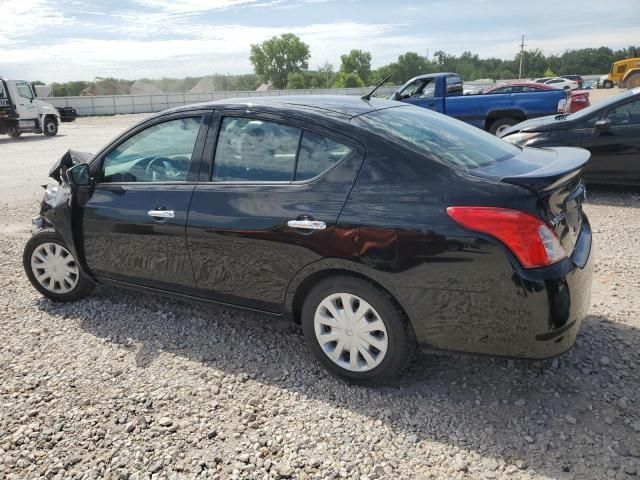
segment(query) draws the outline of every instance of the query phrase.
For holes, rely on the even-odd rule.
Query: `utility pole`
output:
[[[519,70],[519,74],[518,78],[521,79],[522,77],[523,66],[524,50],[525,45],[524,41],[525,35],[523,34],[521,38],[521,43],[520,48],[521,46],[520,55]]]

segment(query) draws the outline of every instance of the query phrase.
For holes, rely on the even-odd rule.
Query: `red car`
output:
[[[482,93],[523,93],[544,90],[554,90],[554,87],[544,84],[533,82],[515,82],[517,83],[503,84],[498,84],[488,87]],[[590,105],[589,92],[582,90],[576,90],[571,92],[567,113],[572,113],[580,110]]]

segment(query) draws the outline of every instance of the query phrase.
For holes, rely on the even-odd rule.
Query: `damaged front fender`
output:
[[[59,183],[62,183],[62,175],[66,169],[78,164],[85,163],[90,163],[94,156],[92,154],[85,152],[80,152],[72,150],[68,150],[60,159],[59,161],[54,164],[48,175]]]
[[[93,187],[86,187],[72,188],[67,179],[66,171],[74,165],[88,162],[93,158],[92,154],[70,150],[50,169],[49,176],[59,183],[47,186],[41,205],[40,217],[33,220],[34,228],[53,228],[62,239],[71,253],[77,261],[78,266],[87,277],[91,278],[86,263],[82,246],[82,225],[84,205],[93,192]]]

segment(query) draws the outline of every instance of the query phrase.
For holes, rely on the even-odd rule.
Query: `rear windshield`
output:
[[[359,117],[364,124],[364,128],[399,141],[405,145],[428,156],[468,170],[506,160],[520,153],[520,149],[480,129],[443,115],[434,113],[419,107],[407,106],[379,110]]]

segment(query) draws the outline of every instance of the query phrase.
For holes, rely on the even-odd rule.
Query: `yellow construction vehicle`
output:
[[[640,87],[640,57],[633,58],[629,58],[615,62],[612,65],[606,80],[604,80],[602,84],[604,88],[611,88],[616,84],[621,88],[633,88]]]

